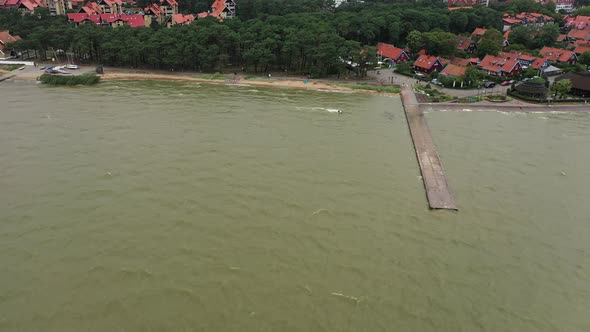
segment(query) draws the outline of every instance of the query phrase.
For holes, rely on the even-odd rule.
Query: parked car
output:
[[[64,67],[67,69],[79,69],[79,66],[77,65],[72,64],[68,64]]]
[[[500,84],[503,86],[507,86],[511,84],[511,82],[509,81],[505,81]]]
[[[484,86],[486,88],[491,88],[495,87],[496,83],[494,82],[489,81],[485,83]]]

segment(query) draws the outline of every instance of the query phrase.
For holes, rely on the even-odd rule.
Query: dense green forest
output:
[[[0,11],[0,29],[7,29],[23,38],[16,46],[20,49],[36,49],[42,54],[49,48],[69,52],[82,61],[107,65],[179,70],[226,71],[241,68],[256,72],[277,70],[321,76],[346,71],[346,62],[365,64],[374,59],[374,46],[380,41],[402,46],[408,45],[408,35],[420,33],[420,39],[427,48],[436,49],[448,57],[456,51],[445,42],[453,42],[451,34],[469,34],[477,27],[501,29],[501,17],[504,12],[537,11],[556,16],[553,9],[528,0],[517,0],[494,7],[477,7],[472,10],[460,10],[450,11],[440,2],[424,0],[417,3],[386,1],[369,1],[348,3],[335,8],[332,0],[239,0],[237,18],[220,23],[213,18],[199,19],[189,26],[138,28],[110,28],[84,24],[78,27],[68,23],[65,16],[50,16],[46,9],[40,9],[33,15],[21,16],[17,11]],[[192,7],[188,7],[180,0],[181,8],[195,11],[207,2],[200,0],[190,2]],[[362,65],[355,69],[362,71]],[[421,45],[410,45],[415,48]]]

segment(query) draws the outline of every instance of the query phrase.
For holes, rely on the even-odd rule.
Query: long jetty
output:
[[[418,103],[414,92],[412,88],[408,86],[403,86],[401,92],[402,102],[404,107],[405,113],[420,169],[429,205],[431,209],[439,209],[458,210],[457,206],[449,188],[442,164],[435,147],[430,130],[424,117],[424,114]]]

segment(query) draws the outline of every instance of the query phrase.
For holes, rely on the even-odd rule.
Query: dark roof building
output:
[[[590,97],[590,73],[580,73],[570,72],[556,78],[555,80],[556,82],[564,79],[569,79],[572,84],[572,88],[571,92],[572,94],[584,97]]]

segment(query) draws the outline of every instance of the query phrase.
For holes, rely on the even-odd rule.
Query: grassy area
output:
[[[213,80],[224,80],[226,77],[226,75],[219,73],[215,73],[213,74],[202,74],[194,75],[195,78]]]
[[[8,71],[12,71],[17,69],[21,67],[23,65],[0,65],[0,70]]]
[[[92,85],[97,83],[100,81],[100,77],[92,73],[77,75],[60,75],[44,74],[40,76],[40,79],[43,84],[58,85],[70,85],[68,86],[77,85]]]
[[[400,93],[401,89],[399,87],[389,86],[379,86],[364,84],[339,84],[339,86],[350,88],[352,89],[365,90],[380,92],[385,93]]]

